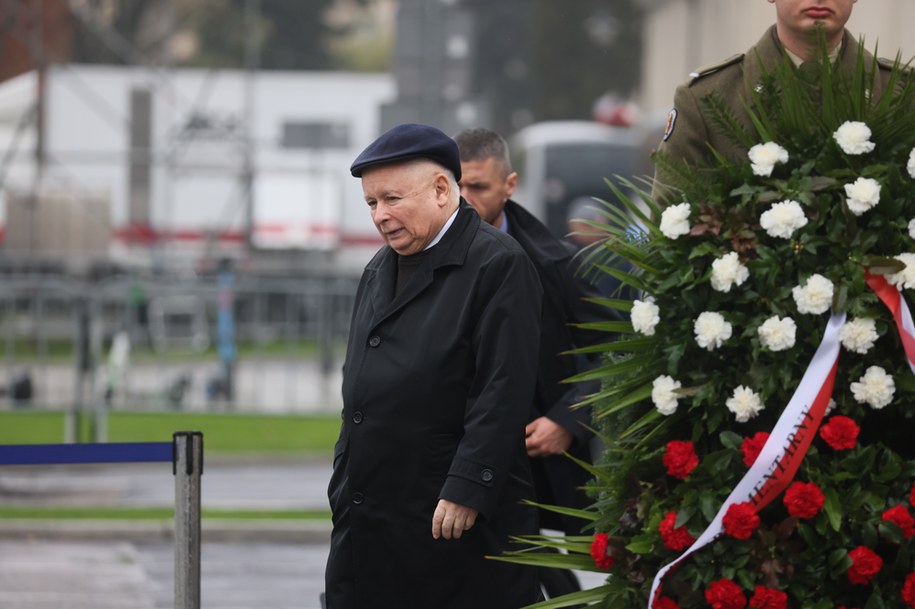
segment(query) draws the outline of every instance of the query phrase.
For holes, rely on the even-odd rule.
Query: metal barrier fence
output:
[[[199,432],[175,432],[172,443],[57,444],[47,445],[0,445],[0,466],[9,465],[151,462],[171,462],[175,483],[175,609],[200,609],[201,505],[201,477],[203,473],[203,435]]]
[[[339,373],[357,280],[347,277],[284,278],[236,274],[230,289],[230,306],[225,305],[227,290],[218,277],[148,278],[122,276],[98,281],[80,281],[62,276],[36,275],[0,278],[0,367],[5,368],[5,384],[0,373],[0,404],[67,410],[150,409],[227,410],[269,412],[335,412],[339,410]],[[226,354],[223,333],[227,310],[234,336],[234,353]]]

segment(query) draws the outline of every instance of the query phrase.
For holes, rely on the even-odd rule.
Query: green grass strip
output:
[[[170,520],[174,518],[174,510],[170,508],[91,507],[0,507],[0,520],[25,519],[52,520]],[[203,520],[293,520],[298,521],[329,520],[331,515],[329,511],[319,510],[243,510],[203,509],[201,514]]]
[[[108,415],[108,442],[169,442],[174,431],[199,431],[204,434],[204,452],[261,453],[330,453],[337,438],[341,422],[338,416],[258,415],[223,413],[113,412]],[[58,412],[15,410],[0,413],[0,444],[51,444],[64,442],[64,413]],[[82,441],[89,441],[88,419],[84,419],[80,424]]]

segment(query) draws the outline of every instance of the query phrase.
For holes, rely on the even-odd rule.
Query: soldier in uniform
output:
[[[701,101],[714,91],[728,103],[735,117],[749,133],[756,133],[745,106],[750,104],[752,89],[760,86],[763,75],[782,62],[785,53],[800,70],[804,62],[816,60],[818,51],[814,29],[821,26],[834,65],[840,70],[854,70],[860,45],[845,27],[857,0],[768,0],[776,9],[776,23],[767,30],[759,41],[745,53],[736,55],[719,63],[692,73],[686,82],[677,87],[674,99],[674,107],[669,114],[659,151],[673,159],[682,159],[695,166],[706,165],[713,161],[712,148],[730,161],[747,162],[747,149],[729,137],[703,114]],[[654,193],[655,198],[667,199],[671,196],[664,187],[673,181],[656,167]],[[877,80],[875,94],[880,96],[893,63],[880,59],[881,76]],[[873,56],[864,50],[865,65],[873,65]]]

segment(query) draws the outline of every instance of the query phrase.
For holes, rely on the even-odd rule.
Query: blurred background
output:
[[[348,166],[361,149],[382,131],[401,121],[427,122],[450,133],[479,124],[496,129],[508,137],[522,182],[517,199],[542,218],[559,238],[568,236],[570,217],[584,212],[592,197],[610,197],[603,178],[650,176],[649,154],[658,140],[675,86],[693,69],[747,49],[774,20],[774,7],[764,0],[578,0],[572,3],[526,0],[0,0],[0,410],[42,409],[63,412],[66,439],[107,436],[107,413],[115,411],[216,411],[330,414],[339,409],[338,372],[355,282],[363,265],[381,244]],[[883,54],[912,56],[915,44],[904,25],[915,22],[915,4],[905,0],[857,3],[850,28]]]

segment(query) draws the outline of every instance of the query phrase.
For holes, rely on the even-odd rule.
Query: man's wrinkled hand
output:
[[[436,539],[443,537],[447,539],[460,539],[464,531],[469,530],[474,524],[479,511],[474,509],[442,499],[440,499],[433,515],[432,522],[432,536]]]
[[[569,449],[574,439],[572,434],[559,424],[546,417],[540,417],[527,424],[525,431],[526,435],[526,449],[529,457],[542,457],[562,454]]]

